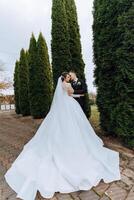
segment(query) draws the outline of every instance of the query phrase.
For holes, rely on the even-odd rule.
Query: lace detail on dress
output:
[[[70,83],[62,83],[62,86],[65,91],[66,89],[66,92],[70,91],[72,94],[74,91]]]

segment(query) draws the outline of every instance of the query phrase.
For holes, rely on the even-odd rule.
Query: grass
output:
[[[105,131],[101,129],[100,124],[100,115],[98,110],[97,105],[92,105],[91,108],[91,118],[90,116],[89,120],[92,126],[97,134],[98,135],[101,137],[110,136],[108,133],[107,135]]]
[[[99,124],[99,113],[96,105],[92,105],[91,108],[91,117],[90,118],[91,122],[92,122],[96,125],[98,126]]]
[[[99,113],[96,105],[92,105],[91,108],[91,115],[90,119],[89,119],[91,124],[97,133],[102,133],[102,130],[100,129],[99,120]]]

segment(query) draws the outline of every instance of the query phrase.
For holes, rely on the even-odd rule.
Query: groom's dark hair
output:
[[[73,73],[77,75],[77,74],[74,70],[70,70],[69,73]]]

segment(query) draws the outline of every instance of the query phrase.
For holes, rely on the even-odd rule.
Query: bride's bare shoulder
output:
[[[63,87],[63,88],[67,89],[68,88],[72,85],[71,84],[66,82],[64,82],[62,83]]]

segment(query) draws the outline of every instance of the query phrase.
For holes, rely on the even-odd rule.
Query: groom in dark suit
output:
[[[74,99],[79,103],[83,110],[86,115],[85,105],[84,101],[85,99],[85,95],[87,92],[87,87],[85,83],[83,83],[85,82],[79,79],[74,71],[70,71],[69,73],[71,80],[70,78],[70,82],[72,86],[72,87],[74,90]]]

